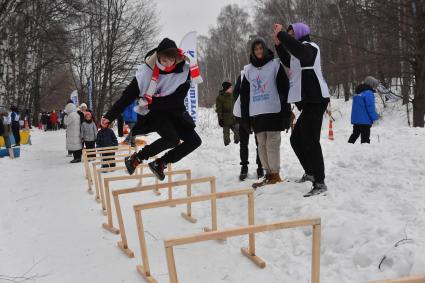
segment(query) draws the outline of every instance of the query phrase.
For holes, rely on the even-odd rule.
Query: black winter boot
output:
[[[165,179],[164,169],[166,168],[166,164],[160,159],[156,159],[155,161],[148,163],[148,165],[154,175],[161,181]]]
[[[239,177],[240,181],[244,181],[247,178],[248,174],[248,166],[246,165],[242,165],[240,175]]]
[[[138,165],[143,163],[143,159],[141,159],[139,153],[135,152],[130,157],[126,157],[125,159],[125,163],[127,170],[130,175],[134,174],[135,171],[138,166]]]
[[[257,170],[257,178],[260,179],[263,177],[264,177],[264,171],[262,167],[258,167]]]

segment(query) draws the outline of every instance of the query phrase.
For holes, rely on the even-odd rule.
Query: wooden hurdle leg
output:
[[[204,228],[205,233],[206,232],[217,231],[217,202],[216,198],[212,198],[211,201],[211,226],[212,224],[211,228],[207,227]],[[216,193],[216,184],[215,180],[214,180],[210,182],[211,190],[211,194]],[[218,239],[219,242],[223,242],[227,240],[226,238],[222,238]]]
[[[170,283],[178,283],[177,273],[176,268],[173,250],[173,247],[167,247],[165,248],[166,252],[167,261],[168,271],[169,275]]]
[[[86,177],[88,184],[88,192],[89,194],[93,194],[92,184],[91,179],[91,174],[90,169],[89,162],[86,157],[85,165],[86,169]]]
[[[197,221],[197,219],[192,216],[191,202],[190,204],[190,201],[187,205],[187,212],[185,213],[181,213],[181,216],[188,221],[192,223],[196,223]],[[191,192],[191,183],[188,183],[187,186],[186,190],[187,194],[187,197],[191,197],[192,193]],[[187,173],[186,175],[186,179],[189,180],[191,179],[191,173]]]
[[[103,188],[103,186],[98,185],[99,189],[100,201],[101,202],[102,212],[105,216],[108,215],[107,213],[105,201],[105,194]],[[101,172],[98,171],[97,177],[97,181],[99,185],[100,184],[102,180],[102,176]]]
[[[312,267],[311,282],[314,283],[319,283],[320,281],[320,256],[321,236],[321,224],[316,224],[318,225],[313,225],[313,232],[312,243],[313,247],[312,258]]]
[[[157,196],[161,195],[161,194],[160,190],[156,188],[156,189],[153,190],[153,191]],[[155,178],[155,185],[158,185],[159,183],[159,182],[157,178]]]
[[[125,228],[123,220],[122,212],[118,195],[114,195],[113,197],[118,221],[119,229],[121,237],[121,241],[117,242],[118,247],[130,258],[134,258],[134,252],[128,247],[128,243],[126,235]]]
[[[103,223],[102,226],[105,229],[109,231],[114,234],[119,234],[120,232],[120,230],[114,227],[113,224],[112,212],[111,205],[109,187],[109,182],[105,182],[106,201],[107,205],[106,214],[107,212],[107,223]]]
[[[98,186],[96,181],[95,186],[95,198],[96,202],[100,203],[100,197]],[[97,180],[97,177],[96,177],[98,173],[97,168],[94,162],[93,163],[92,165],[93,169],[93,175],[94,173]]]
[[[172,167],[171,163],[169,164],[168,165],[168,182],[171,183],[172,181],[172,174],[171,176]],[[173,199],[172,188],[171,184],[168,188],[168,199],[171,200]],[[171,205],[170,207],[175,207],[175,205]]]
[[[255,263],[258,267],[263,268],[265,268],[266,264],[265,261],[260,258],[260,257],[256,256],[255,247],[255,235],[256,234],[253,233],[249,234],[249,249],[245,248],[246,247],[241,248],[241,253]],[[249,213],[248,225],[254,225],[254,196],[251,192],[248,196],[248,207]]]
[[[144,234],[144,228],[142,220],[141,211],[139,211],[135,210],[135,214],[138,232],[139,239],[142,258],[142,263],[143,264],[137,265],[137,269],[138,273],[142,275],[144,279],[150,283],[157,283],[157,281],[151,276],[150,272],[148,256],[147,251],[146,240]]]

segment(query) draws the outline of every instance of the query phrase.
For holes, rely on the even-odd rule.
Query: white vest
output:
[[[241,112],[241,107],[240,96],[240,92],[239,95],[237,99],[234,104],[233,115],[236,117],[240,118],[242,117]],[[242,82],[244,78],[244,72],[242,69],[241,74],[240,84],[242,85]]]
[[[154,97],[160,97],[167,96],[175,92],[178,87],[182,84],[186,82],[188,77],[189,71],[189,64],[185,63],[183,67],[183,72],[179,73],[160,74],[159,76],[157,88],[155,92]],[[143,64],[139,66],[135,76],[137,80],[141,97],[144,95],[148,89],[152,76],[153,70],[149,68],[147,64]]]
[[[327,98],[330,96],[328,86],[323,77],[321,67],[320,54],[320,50],[317,44],[310,42],[302,42],[309,44],[317,49],[317,54],[315,60],[314,65],[309,67],[301,67],[300,61],[295,56],[291,55],[290,68],[289,73],[289,77],[290,87],[288,97],[288,103],[293,103],[298,102],[302,100],[301,92],[302,70],[310,69],[314,70],[319,82],[321,90],[322,97]]]
[[[276,83],[276,79],[280,66],[280,59],[273,59],[263,66],[259,68],[256,67],[251,64],[245,66],[244,69],[245,77],[250,84],[250,94],[249,115],[252,117],[257,115],[273,113],[279,113],[281,110],[281,103]]]

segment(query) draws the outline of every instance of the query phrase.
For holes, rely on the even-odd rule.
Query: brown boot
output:
[[[271,173],[270,176],[271,176],[268,184],[275,184],[281,182],[282,182],[282,180],[279,174],[280,173]]]
[[[270,177],[271,174],[266,174],[263,179],[262,181],[254,183],[254,184],[251,186],[255,189],[259,187],[261,187],[267,185],[269,181]]]

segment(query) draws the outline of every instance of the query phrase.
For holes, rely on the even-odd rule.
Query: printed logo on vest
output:
[[[260,76],[258,75],[254,82],[252,83],[253,87],[253,102],[262,101],[270,99],[270,93],[266,92],[267,90],[267,84],[261,80]]]

